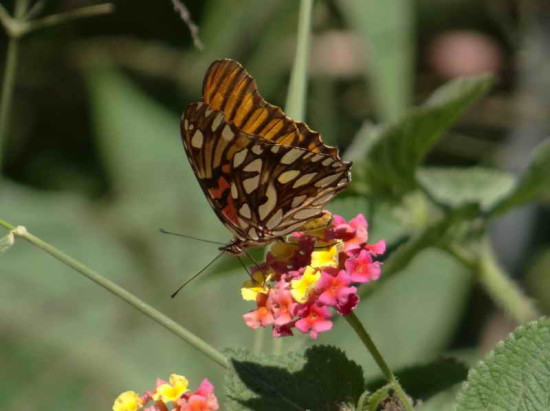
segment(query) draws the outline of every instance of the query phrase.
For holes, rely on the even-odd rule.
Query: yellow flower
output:
[[[301,279],[291,281],[291,294],[295,301],[300,303],[304,303],[307,301],[309,294],[321,276],[321,273],[311,266],[307,266],[303,274]]]
[[[142,400],[136,392],[132,391],[127,391],[120,394],[116,399],[111,410],[116,411],[136,411],[142,408],[143,404]]]
[[[171,374],[169,379],[169,383],[162,384],[157,387],[155,394],[152,395],[153,400],[157,401],[160,399],[164,402],[175,401],[179,399],[188,389],[188,381],[185,377],[175,374]]]
[[[297,245],[281,241],[275,241],[271,246],[269,250],[273,257],[279,261],[289,261],[294,254],[297,250]],[[289,239],[292,240],[292,238]]]
[[[265,271],[257,271],[252,274],[252,279],[245,281],[241,289],[242,299],[249,301],[256,301],[257,296],[259,293],[263,294],[267,294],[269,291],[268,282],[274,273],[273,269],[268,269]]]
[[[336,244],[331,245],[326,248],[318,248],[312,252],[311,257],[311,261],[310,265],[314,268],[318,268],[330,266],[333,267],[337,267],[339,264],[339,253],[342,247],[342,243],[339,239]],[[319,247],[320,242],[316,242],[316,247]]]

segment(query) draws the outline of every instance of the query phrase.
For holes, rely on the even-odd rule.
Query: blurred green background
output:
[[[299,3],[294,0],[190,0],[184,1],[199,29],[204,51],[198,51],[170,1],[118,0],[114,14],[87,19],[37,32],[22,41],[9,137],[5,148],[0,191],[0,218],[21,225],[144,299],[216,347],[245,346],[262,353],[298,349],[313,343],[304,335],[284,339],[281,347],[274,347],[269,332],[252,331],[245,326],[240,316],[253,307],[241,300],[239,289],[246,276],[238,261],[226,256],[208,274],[193,282],[174,301],[168,297],[188,276],[198,271],[218,253],[214,245],[159,234],[159,227],[217,241],[229,241],[229,235],[209,207],[188,164],[179,137],[179,116],[189,102],[199,101],[203,73],[215,58],[230,57],[241,61],[256,79],[267,101],[283,106],[295,47]],[[368,132],[376,124],[397,119],[449,78],[488,71],[498,75],[492,92],[467,112],[430,154],[427,163],[438,166],[488,166],[518,172],[526,165],[530,151],[550,133],[550,30],[545,22],[550,18],[550,6],[546,0],[387,0],[319,0],[315,1],[306,122],[345,153],[355,136]],[[166,378],[172,371],[187,376],[194,387],[206,376],[222,389],[222,370],[203,355],[121,301],[36,248],[21,241],[0,259],[0,408],[7,410],[107,410],[120,391],[152,389],[156,377]],[[417,256],[404,272],[381,284],[357,310],[393,368],[401,368],[450,351],[471,359],[488,350],[515,326],[472,280],[472,274],[440,250],[428,249]],[[550,310],[550,221],[548,203],[523,207],[494,223],[495,247],[504,265],[547,314]],[[414,198],[397,206],[378,206],[371,228],[371,239],[392,241],[414,232],[419,223],[410,212]],[[318,343],[338,345],[364,366],[368,376],[377,372],[348,325],[338,322],[332,332],[320,336]],[[369,216],[371,200],[341,195],[328,208],[349,218],[362,211]],[[44,15],[99,3],[90,0],[45,0]],[[0,33],[0,57],[5,59],[7,38]],[[14,2],[2,0],[1,4],[11,11]]]

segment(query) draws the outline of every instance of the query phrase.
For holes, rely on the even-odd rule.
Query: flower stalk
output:
[[[113,294],[120,298],[143,313],[198,350],[222,367],[229,368],[229,362],[224,355],[206,342],[165,315],[115,283],[107,279],[98,273],[44,241],[25,230],[18,230],[21,232],[13,231],[16,236],[21,238],[51,255],[58,260],[67,265]],[[0,219],[0,226],[10,230],[15,230],[16,227]]]
[[[19,39],[10,36],[8,43],[6,59],[2,84],[2,90],[0,100],[0,171],[2,167],[3,159],[4,147],[6,144],[7,136],[9,125],[9,120],[11,116],[17,66],[19,43]]]
[[[364,327],[355,314],[352,312],[344,317],[359,337],[371,355],[382,372],[387,381],[391,384],[399,401],[407,411],[414,411],[414,409],[409,398],[393,373],[389,367],[372,339]]]
[[[300,4],[298,28],[298,35],[295,58],[291,74],[289,87],[285,107],[285,113],[291,118],[297,121],[304,121],[305,115],[305,106],[307,87],[307,70],[310,44],[311,26],[313,4],[313,0],[301,0]]]

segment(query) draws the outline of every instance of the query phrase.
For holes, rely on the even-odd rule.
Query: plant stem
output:
[[[29,1],[31,0],[16,0],[15,5],[14,15],[16,19],[23,19],[29,8]]]
[[[72,20],[84,17],[89,17],[112,12],[114,8],[113,4],[108,3],[79,9],[34,20],[27,20],[27,15],[29,8],[29,0],[16,0],[14,14],[13,18],[9,15],[5,8],[0,5],[0,21],[3,25],[9,37],[0,100],[0,171],[2,167],[9,129],[13,103],[13,97],[15,86],[17,64],[19,43],[19,39],[26,34],[33,31],[63,23]]]
[[[296,51],[285,108],[285,114],[297,121],[304,121],[305,117],[305,104],[307,88],[307,73],[312,15],[313,4],[313,0],[300,0],[300,6],[298,28],[298,35]]]
[[[366,330],[353,311],[352,313],[344,316],[344,317],[359,337],[373,358],[384,375],[387,381],[392,385],[399,400],[405,409],[409,411],[413,411],[414,409],[407,395],[399,383],[397,379],[385,361],[382,355]]]
[[[139,310],[146,315],[197,349],[224,368],[229,368],[229,362],[223,354],[191,332],[187,330],[165,315],[144,302],[115,283],[105,278],[98,273],[88,267],[32,234],[26,232],[18,235],[18,236],[48,253],[63,263],[69,266]],[[0,219],[0,225],[10,230],[16,229],[14,226]]]
[[[497,262],[494,252],[490,244],[489,239],[483,239],[479,257],[476,266],[479,280],[487,292],[498,305],[520,324],[524,324],[541,316],[534,304],[522,291]]]
[[[8,45],[2,85],[2,90],[0,100],[0,171],[2,167],[4,150],[6,143],[11,114],[16,75],[19,40],[11,36],[8,41]]]
[[[110,3],[107,3],[98,5],[80,8],[63,13],[56,14],[30,21],[26,24],[26,33],[61,24],[77,19],[91,17],[111,13],[114,9],[114,5]]]

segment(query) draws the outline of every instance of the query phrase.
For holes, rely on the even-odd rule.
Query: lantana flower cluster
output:
[[[381,263],[374,259],[385,252],[385,241],[380,241],[371,245],[367,244],[368,239],[367,222],[362,213],[348,222],[342,217],[325,212],[324,216],[308,225],[304,231],[291,234],[283,241],[274,242],[268,251],[265,262],[251,268],[252,278],[243,284],[242,295],[245,300],[256,301],[257,308],[243,316],[246,325],[254,329],[271,325],[273,336],[278,337],[292,335],[294,328],[303,333],[309,333],[311,338],[316,339],[319,333],[330,330],[333,325],[331,320],[334,311],[341,315],[349,314],[358,304],[357,285],[379,279],[381,272]]]
[[[149,411],[204,411],[219,410],[219,405],[217,399],[214,393],[214,388],[208,379],[204,379],[200,384],[197,390],[191,393],[188,389],[189,382],[185,377],[176,374],[172,374],[167,382],[161,379],[157,379],[156,387],[154,391],[146,391],[142,396],[133,391],[127,391],[119,395],[114,402],[112,409],[114,411],[136,411],[140,410]]]

